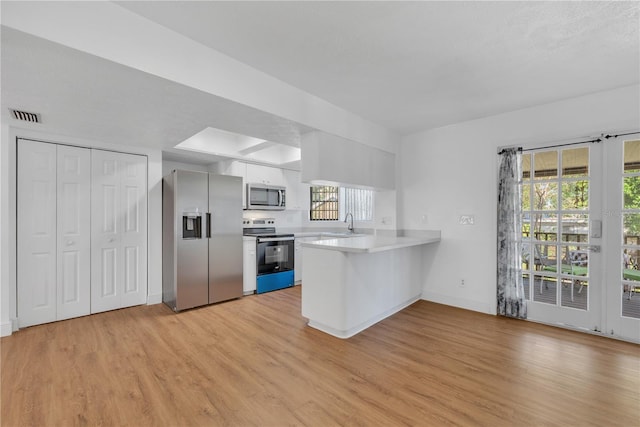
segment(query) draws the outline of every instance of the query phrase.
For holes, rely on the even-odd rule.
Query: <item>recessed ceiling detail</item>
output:
[[[174,148],[241,160],[280,166],[300,161],[300,148],[264,140],[208,127],[184,141],[178,144]]]

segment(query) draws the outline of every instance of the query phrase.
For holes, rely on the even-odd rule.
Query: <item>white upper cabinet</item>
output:
[[[300,210],[308,208],[309,200],[309,191],[310,185],[301,182],[301,174],[299,171],[289,170],[283,170],[283,174],[286,182],[286,197],[287,209]]]
[[[246,210],[246,193],[247,173],[247,164],[243,162],[239,161],[222,161],[215,164],[211,171],[211,172],[223,175],[228,175],[237,176],[242,178],[242,208]]]
[[[253,164],[246,164],[247,172],[246,179],[247,183],[258,183],[277,186],[286,186],[283,170],[279,168],[272,167]]]
[[[301,140],[302,160],[302,181],[307,183],[316,182],[331,183],[335,185],[353,186],[357,187],[362,186],[378,189],[384,189],[391,190],[395,189],[395,155],[391,153],[361,143],[318,131],[313,131],[303,135]]]

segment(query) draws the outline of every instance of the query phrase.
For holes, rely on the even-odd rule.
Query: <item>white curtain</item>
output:
[[[497,283],[497,314],[505,316],[526,319],[527,315],[527,308],[524,291],[520,256],[522,243],[521,238],[522,221],[521,214],[521,157],[520,150],[516,148],[503,149],[501,153],[499,175],[498,196]]]

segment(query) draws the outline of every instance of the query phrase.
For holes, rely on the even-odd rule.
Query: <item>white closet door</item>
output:
[[[56,231],[56,145],[24,140],[19,140],[17,154],[18,169],[17,192],[17,290],[19,328],[56,320],[56,254],[57,250]]]
[[[121,206],[123,206],[123,222],[121,238],[122,250],[124,259],[123,263],[124,277],[121,307],[126,307],[146,303],[147,299],[147,189],[146,181],[147,169],[147,159],[143,156],[120,154],[122,168],[121,177]]]
[[[57,320],[61,320],[90,314],[90,263],[91,243],[90,220],[90,174],[91,161],[89,149],[59,145],[57,149],[57,291]]]
[[[146,245],[147,238],[146,231],[146,157],[98,150],[92,150],[92,190],[91,197],[92,213],[91,312],[94,313],[145,303],[147,290]]]

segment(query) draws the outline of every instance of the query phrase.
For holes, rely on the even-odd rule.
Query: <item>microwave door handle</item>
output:
[[[283,201],[284,197],[284,190],[278,190],[279,199],[278,202],[278,206],[282,206],[284,205]]]

